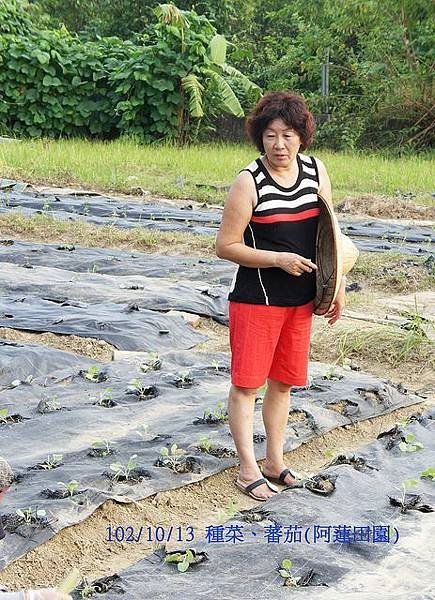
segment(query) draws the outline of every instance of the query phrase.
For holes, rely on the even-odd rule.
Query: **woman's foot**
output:
[[[289,468],[282,462],[280,465],[278,465],[264,461],[262,470],[263,476],[267,478],[270,477],[274,479],[278,479],[280,475],[284,470]],[[298,480],[292,477],[290,473],[287,473],[284,478],[284,481],[279,484],[290,486],[296,484]]]
[[[237,483],[243,487],[245,487],[253,483],[258,480],[264,478],[260,470],[256,471],[243,471],[241,470],[237,479]],[[264,483],[254,488],[256,489],[251,491],[259,498],[263,499],[267,499],[271,497],[276,495],[277,492],[273,491],[266,483]]]

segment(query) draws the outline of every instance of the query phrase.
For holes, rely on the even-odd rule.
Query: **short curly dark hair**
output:
[[[269,92],[262,97],[246,119],[246,130],[249,137],[261,153],[264,153],[263,139],[263,133],[269,123],[275,119],[280,118],[297,132],[301,139],[301,149],[304,150],[309,147],[312,142],[315,129],[315,123],[314,118],[303,98],[300,96],[291,92],[283,91],[277,91],[273,92]]]

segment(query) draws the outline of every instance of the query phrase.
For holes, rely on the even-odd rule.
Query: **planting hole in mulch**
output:
[[[316,582],[320,576],[312,569],[311,569],[304,573],[296,580],[291,576],[284,578],[283,586],[297,588],[302,587],[323,586],[330,587],[325,583],[320,581]]]
[[[127,473],[124,473],[112,471],[106,471],[102,475],[110,479],[115,482],[122,483],[129,483],[134,485],[139,483],[146,479],[151,479],[152,477],[150,472],[144,468],[140,467],[136,467],[132,469]]]
[[[189,456],[177,455],[169,456],[161,456],[154,462],[154,466],[159,467],[163,467],[168,468],[173,471],[177,473],[201,473],[201,463],[199,459],[195,457]]]
[[[208,556],[206,552],[197,552],[192,548],[188,548],[187,550],[183,550],[167,551],[163,548],[156,551],[155,553],[167,563],[173,563],[177,564],[183,563],[186,565],[186,569],[191,566],[195,566],[199,564],[208,560]]]
[[[270,517],[270,512],[264,509],[258,509],[254,508],[245,511],[241,511],[242,516],[241,519],[248,523],[260,523],[263,525],[267,525],[272,524],[276,526],[280,524]]]
[[[60,490],[62,489],[54,490],[47,488],[41,491],[41,496],[48,499],[64,499],[73,497],[86,492],[88,489],[80,489],[70,491],[66,489]]]
[[[237,455],[236,451],[230,448],[222,447],[214,447],[212,446],[207,449],[197,445],[197,449],[201,452],[209,454],[218,458],[223,458],[236,457]]]
[[[58,399],[56,398],[49,399],[43,399],[38,403],[37,407],[37,411],[41,414],[45,414],[53,412],[62,410],[63,408]]]
[[[349,457],[345,455],[341,454],[336,457],[332,462],[330,462],[328,466],[332,466],[341,465],[345,464],[350,465],[354,468],[359,471],[372,470],[379,470],[378,468],[367,464],[365,459],[361,457],[351,456]]]
[[[375,406],[380,405],[386,408],[391,406],[391,400],[386,393],[382,389],[376,388],[369,389],[361,388],[356,388],[357,393],[364,399],[370,402]]]
[[[327,496],[331,495],[334,491],[336,487],[335,482],[338,476],[334,475],[325,475],[319,474],[303,482],[302,487],[303,487],[318,495]],[[283,492],[288,489],[295,489],[293,488],[284,488]]]
[[[135,395],[140,401],[153,398],[158,396],[160,393],[157,387],[153,385],[145,385],[135,381],[131,383],[125,393],[128,395]]]
[[[404,437],[403,431],[396,424],[394,427],[387,431],[380,433],[377,437],[377,439],[387,438],[385,448],[386,450],[390,450],[397,446]]]
[[[424,513],[430,513],[435,511],[432,506],[425,504],[421,504],[421,495],[416,494],[412,494],[406,493],[403,498],[399,499],[395,497],[388,496],[390,504],[395,507],[400,507],[402,513],[405,513],[409,510],[415,510]]]
[[[28,418],[26,418],[19,414],[14,414],[10,415],[0,416],[0,426],[3,425],[10,424],[14,424],[22,422],[24,420],[28,420]]]
[[[352,401],[345,399],[346,400],[341,400],[333,402],[328,403],[325,407],[329,409],[339,413],[346,417],[350,418],[357,415],[359,412],[359,405]]]
[[[5,530],[10,533],[16,533],[25,538],[31,538],[35,529],[44,528],[50,526],[50,521],[47,517],[44,511],[40,511],[36,508],[34,509],[30,508],[21,509],[24,515],[14,514],[10,513],[10,514],[1,515],[0,519]]]
[[[119,575],[115,574],[95,580],[91,583],[84,579],[71,595],[74,600],[80,600],[84,598],[92,597],[98,594],[104,594],[110,591],[121,595],[126,592],[121,584],[122,579]]]

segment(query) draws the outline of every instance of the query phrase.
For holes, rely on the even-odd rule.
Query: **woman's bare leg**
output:
[[[257,388],[243,388],[232,385],[230,389],[228,406],[229,418],[229,425],[232,436],[235,443],[240,463],[240,471],[238,480],[244,487],[261,478],[262,474],[256,461],[253,443],[253,420],[255,400]],[[253,489],[253,493],[257,496],[263,498],[268,498],[276,494],[265,483]]]
[[[290,402],[290,394],[291,386],[273,379],[268,379],[268,385],[266,393],[263,400],[263,405],[262,414],[267,436],[266,458],[264,462],[263,471],[265,476],[276,477],[286,468],[283,458],[283,447],[288,418]],[[285,478],[285,483],[290,485],[296,480],[287,474]]]

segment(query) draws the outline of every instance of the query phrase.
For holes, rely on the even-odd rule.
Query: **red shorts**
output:
[[[260,388],[269,377],[289,385],[303,386],[307,384],[307,376],[310,341],[313,313],[313,301],[301,306],[287,307],[260,305],[229,301],[229,326],[231,354],[231,383],[237,387]]]

